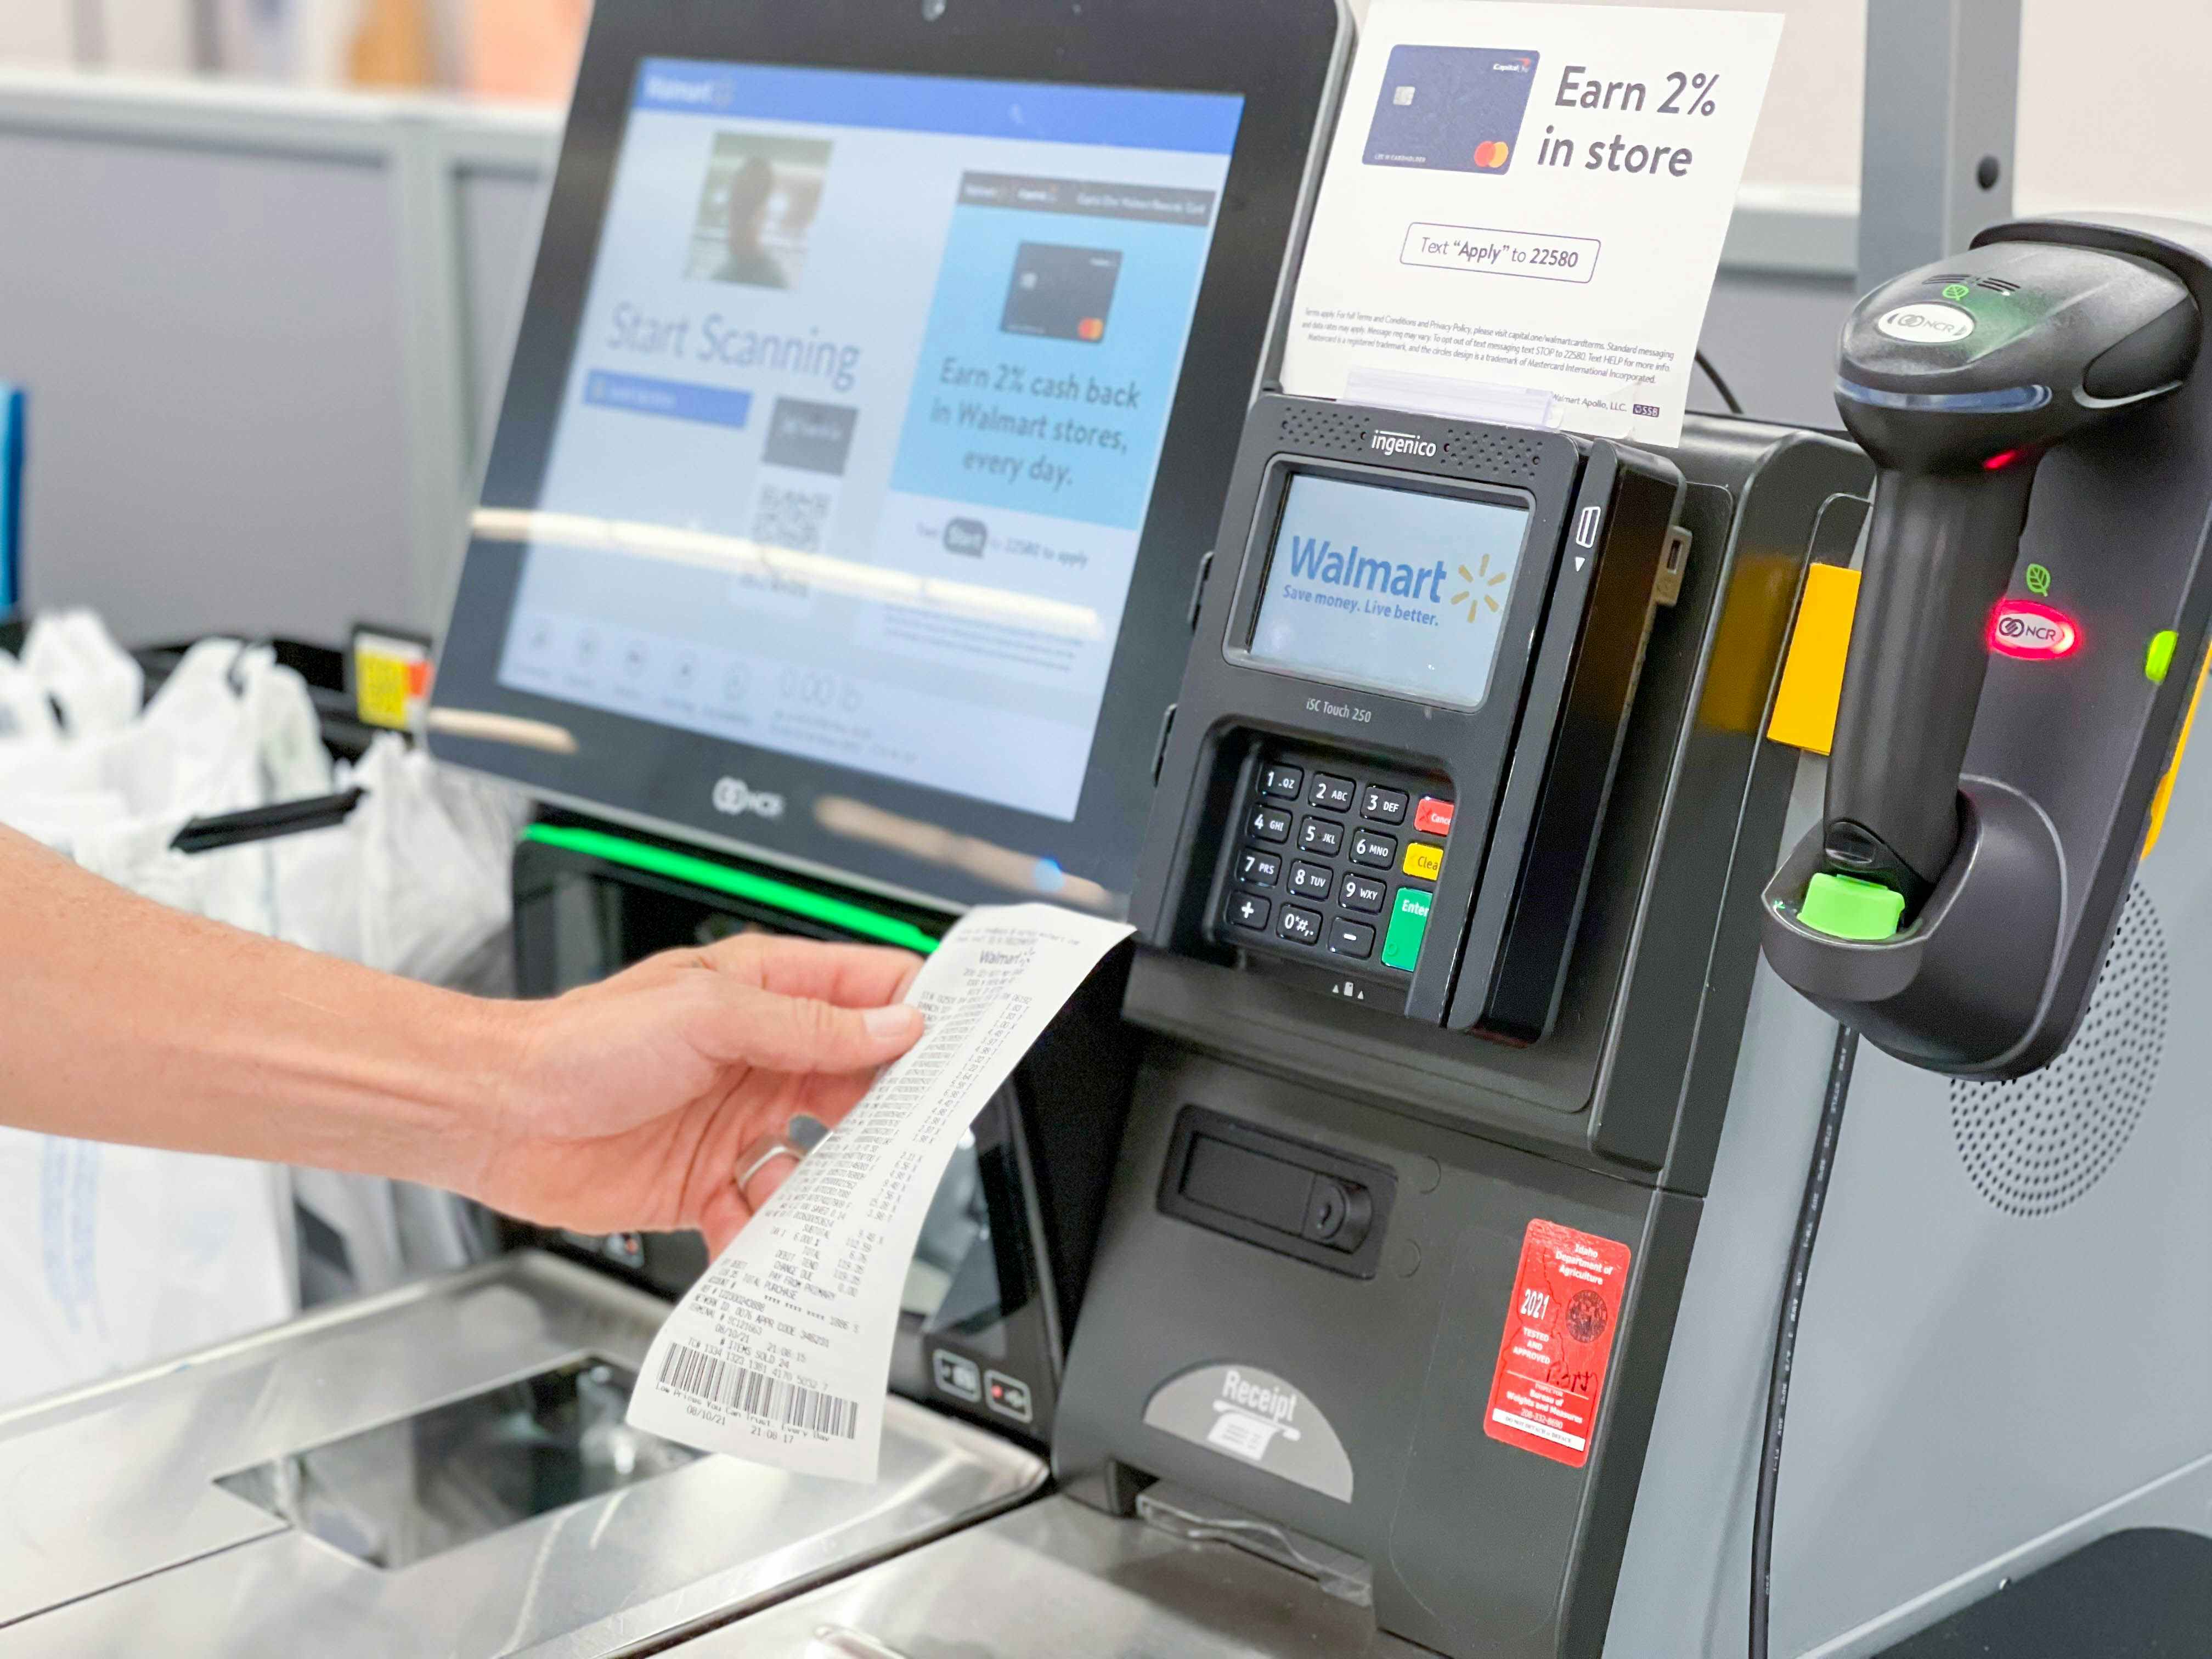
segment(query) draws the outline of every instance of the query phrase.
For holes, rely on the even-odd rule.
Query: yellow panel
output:
[[[1433,880],[1440,872],[1443,858],[1443,848],[1432,843],[1414,841],[1406,847],[1401,865],[1402,873],[1422,879]]]
[[[2212,652],[2208,652],[2198,675],[2189,710],[2168,767],[2157,788],[2148,812],[2148,827],[2142,854],[2147,857],[2159,841],[2174,782],[2186,748],[2204,687],[2207,672],[2212,670]]]
[[[1832,746],[1860,580],[1859,573],[1842,566],[1814,562],[1808,569],[1767,736],[1775,740],[1826,756]]]

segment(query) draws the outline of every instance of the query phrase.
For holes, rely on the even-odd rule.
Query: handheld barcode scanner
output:
[[[1958,782],[1985,678],[1984,630],[2017,563],[2033,481],[2045,453],[2139,403],[2174,392],[2193,362],[2202,326],[2197,307],[2179,279],[2142,258],[2070,246],[2002,242],[1899,278],[1867,295],[1849,320],[1840,344],[1837,400],[1845,425],[1879,466],[1858,606],[1827,781],[1824,856],[1829,872],[1891,888],[1914,914],[1941,877],[1958,843]]]
[[[1841,340],[1837,398],[1845,424],[1880,468],[1820,823],[1800,844],[1765,892],[1765,951],[1784,977],[1889,1052],[1962,1076],[2018,1076],[2055,1056],[2081,1015],[2142,842],[2149,805],[2188,707],[2212,595],[2201,558],[2212,493],[2212,386],[2197,360],[2212,283],[2212,230],[2172,221],[2030,221],[1991,228],[1967,254],[1899,276],[1861,301]]]

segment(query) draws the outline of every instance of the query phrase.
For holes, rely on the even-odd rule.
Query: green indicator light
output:
[[[2158,631],[2153,637],[2147,650],[2144,668],[2147,678],[2154,684],[2162,684],[2169,670],[2178,642],[2178,635],[2173,629]]]
[[[1945,286],[1941,292],[1945,299],[1956,301],[1968,299],[1970,293],[1969,286],[1962,283],[1952,283]]]
[[[1889,939],[1898,932],[1904,906],[1903,896],[1877,883],[1854,877],[1823,873],[1814,876],[1799,910],[1799,920],[1806,927],[1837,939],[1875,943]]]
[[[2039,563],[2030,563],[2024,574],[2024,579],[2030,592],[2039,596],[2047,595],[2051,586],[2051,574],[2047,568]]]
[[[523,838],[727,894],[841,929],[846,933],[928,955],[937,948],[938,939],[910,922],[809,890],[696,857],[600,831],[562,825],[532,824],[524,829]]]

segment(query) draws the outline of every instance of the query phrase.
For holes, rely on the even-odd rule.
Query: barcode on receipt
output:
[[[859,1406],[853,1400],[805,1388],[711,1355],[697,1348],[679,1343],[670,1346],[659,1370],[659,1382],[672,1390],[784,1426],[852,1439],[858,1430]]]

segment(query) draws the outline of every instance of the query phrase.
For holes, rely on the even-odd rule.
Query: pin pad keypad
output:
[[[1255,763],[1240,807],[1239,833],[1215,908],[1216,936],[1222,943],[1307,961],[1334,969],[1391,976],[1411,975],[1425,933],[1454,812],[1450,794],[1436,779],[1349,763],[1348,757],[1317,751],[1285,750],[1262,754]]]

